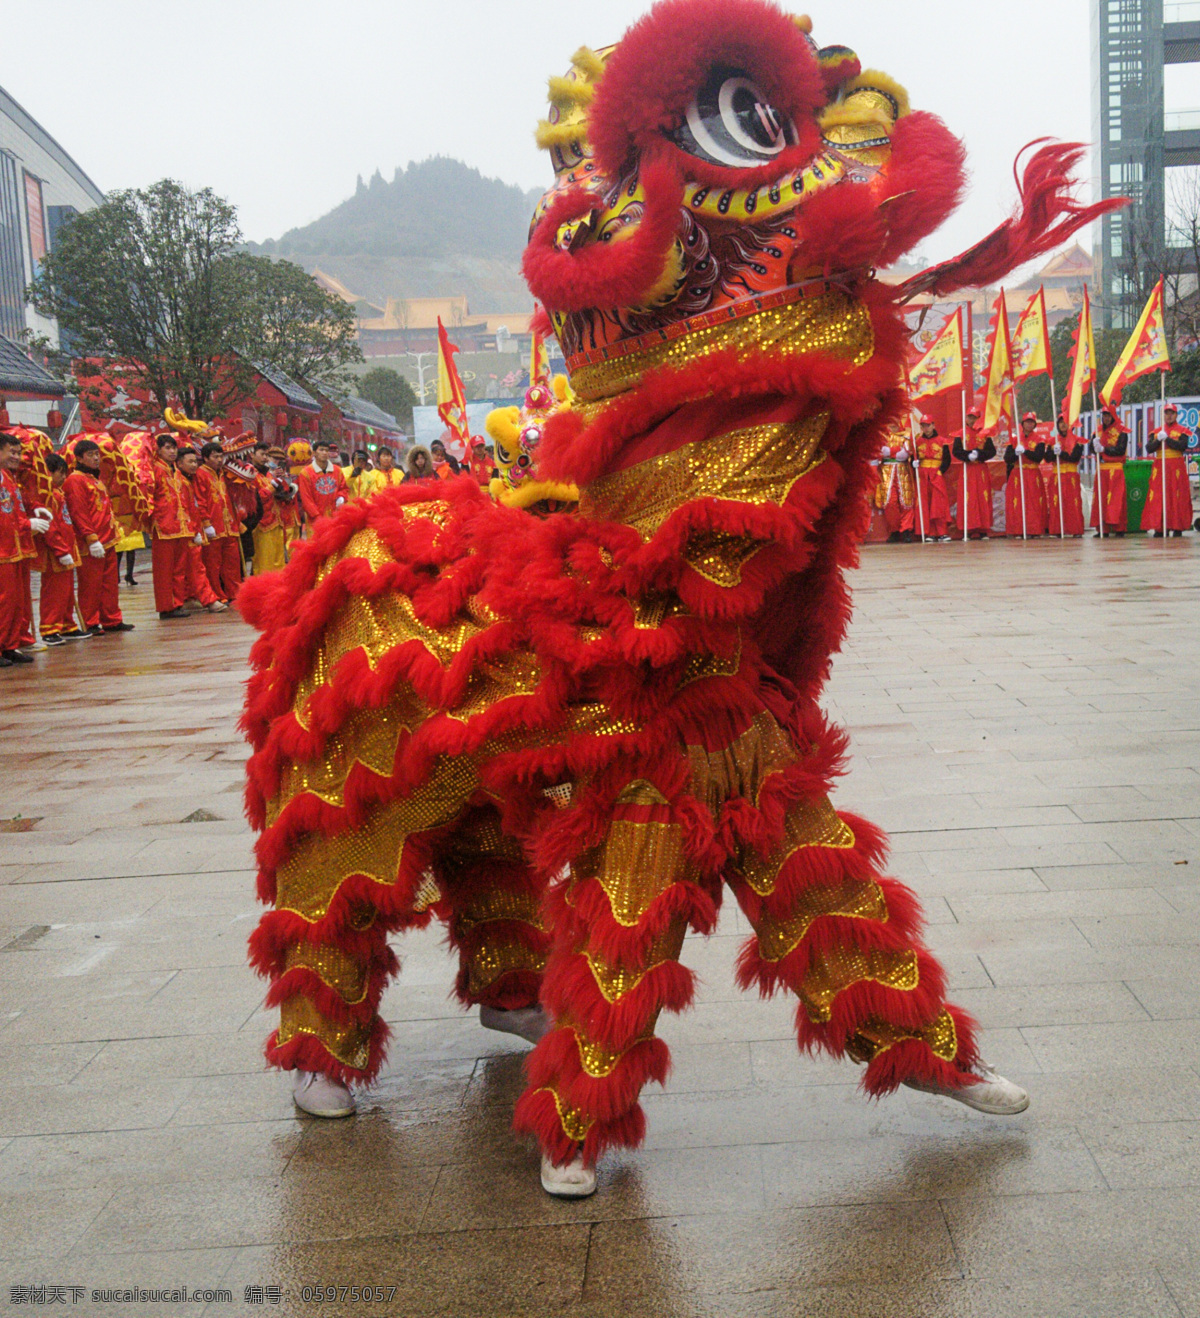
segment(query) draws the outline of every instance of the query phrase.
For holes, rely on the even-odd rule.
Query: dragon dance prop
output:
[[[556,178],[535,212],[523,270],[565,353],[574,400],[544,417],[529,478],[577,489],[577,507],[540,514],[493,499],[468,477],[383,491],[320,522],[286,569],[246,583],[238,603],[259,631],[242,725],[251,743],[246,808],[256,830],[261,919],[250,948],[281,1019],[266,1048],[272,1063],[363,1083],[380,1071],[388,1033],[377,1006],[398,965],[388,935],[443,920],[459,961],[457,992],[463,1004],[548,1008],[555,1025],[532,1052],[515,1122],[558,1164],[643,1138],[642,1086],[666,1078],[670,1059],[655,1020],[692,1002],[694,977],[678,960],[685,931],[711,932],[728,888],[754,930],[738,961],[742,986],[795,994],[798,1044],[857,1059],[871,1095],[908,1082],[952,1089],[973,1083],[976,1026],[946,999],[944,971],[923,944],[915,895],[883,872],[884,834],[828,800],[847,746],[817,702],[851,612],[843,577],[866,530],[881,438],[902,423],[908,338],[900,304],[914,292],[995,282],[1101,213],[1071,199],[1069,172],[1082,148],[1045,144],[1027,163],[1018,213],[970,252],[896,288],[873,277],[932,232],[955,207],[964,187],[964,149],[937,118],[911,109],[903,88],[763,0],[664,0],[611,48],[578,51],[566,76],[551,80],[551,111],[538,131]]]

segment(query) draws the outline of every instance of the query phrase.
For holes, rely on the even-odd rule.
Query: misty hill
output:
[[[419,297],[466,293],[473,310],[502,312],[526,309],[531,300],[518,271],[530,216],[538,194],[492,179],[454,159],[435,157],[397,170],[389,183],[378,171],[366,184],[360,178],[354,195],[311,224],[287,231],[281,238],[251,247],[258,253],[285,257],[311,270],[320,267],[372,302],[382,305],[388,297]]]

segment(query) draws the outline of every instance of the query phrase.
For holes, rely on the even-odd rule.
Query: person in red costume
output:
[[[1124,467],[1128,449],[1128,431],[1112,410],[1106,407],[1102,410],[1100,431],[1093,441],[1093,449],[1100,459],[1093,496],[1090,523],[1099,538],[1109,535],[1124,536],[1127,525],[1127,497]]]
[[[1045,441],[1038,429],[1038,419],[1035,413],[1029,412],[1022,417],[1020,434],[1006,447],[1004,455],[1007,478],[1005,503],[1006,509],[1006,535],[1010,537],[1035,538],[1046,533],[1046,516],[1045,495],[1040,469],[1045,454]]]
[[[960,538],[965,531],[970,539],[987,539],[991,533],[993,522],[991,486],[986,464],[997,455],[992,438],[983,436],[979,430],[980,412],[973,404],[967,411],[966,430],[952,437],[952,455],[962,466],[956,489],[957,500],[956,523]],[[962,485],[964,480],[966,487],[965,499]]]
[[[101,478],[102,451],[94,441],[83,439],[76,444],[74,454],[76,470],[68,475],[63,485],[63,493],[76,536],[81,561],[78,571],[79,610],[84,628],[95,634],[133,630],[133,624],[124,623],[119,605],[119,561],[115,549],[120,533],[108,492]]]
[[[1065,417],[1061,413],[1056,422],[1056,432],[1045,446],[1043,461],[1043,478],[1047,512],[1047,534],[1054,536],[1079,538],[1085,533],[1078,466],[1087,448],[1079,437],[1071,433]]]
[[[154,475],[153,506],[151,518],[151,549],[155,605],[161,620],[186,617],[182,599],[176,596],[176,580],[186,556],[187,546],[194,534],[188,527],[181,501],[181,479],[175,467],[179,447],[173,433],[158,436]]]
[[[950,451],[939,435],[933,419],[926,414],[920,418],[920,435],[912,442],[915,452],[913,467],[916,484],[913,507],[906,513],[901,530],[913,532],[918,539],[949,542],[950,508],[945,476],[950,464]]]
[[[26,541],[31,542],[30,520],[26,514],[16,475],[21,463],[21,444],[17,437],[0,431],[0,668],[33,663],[32,657],[21,652],[25,608],[24,565],[27,561]]]
[[[313,447],[313,461],[301,470],[298,477],[300,505],[310,526],[345,503],[350,494],[343,471],[331,458],[331,445],[325,439],[318,439]]]
[[[176,464],[183,521],[190,534],[182,556],[177,562],[174,586],[174,595],[180,606],[193,599],[212,614],[225,611],[228,607],[216,594],[209,582],[202,555],[202,547],[209,541],[215,539],[215,528],[206,519],[198,506],[195,482],[200,460],[199,452],[189,445],[178,450]]]
[[[231,603],[235,598],[243,576],[240,544],[241,522],[234,508],[224,469],[225,455],[220,443],[214,441],[204,444],[200,451],[200,463],[194,479],[194,489],[206,540],[201,552],[210,585],[218,598]]]
[[[1164,530],[1176,538],[1192,527],[1192,507],[1186,455],[1193,433],[1178,424],[1178,409],[1172,402],[1164,406],[1164,425],[1147,441],[1147,453],[1154,458],[1148,497],[1142,516],[1142,524],[1151,537],[1164,536]],[[1167,496],[1165,518],[1163,500],[1164,476]]]
[[[61,646],[70,638],[84,634],[75,627],[75,571],[80,565],[77,541],[62,488],[68,473],[68,465],[60,455],[52,453],[45,458],[52,485],[46,505],[50,518],[46,529],[37,537],[38,563],[41,579],[39,607],[41,637],[48,646]]]

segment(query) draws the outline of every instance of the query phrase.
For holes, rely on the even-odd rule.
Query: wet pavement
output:
[[[1003,1121],[910,1091],[874,1104],[857,1094],[855,1066],[797,1057],[787,1001],[761,1002],[734,989],[732,964],[743,930],[731,902],[716,937],[686,943],[684,958],[703,978],[695,1010],[661,1024],[675,1058],[668,1090],[648,1092],[646,1148],[605,1158],[595,1199],[563,1205],[537,1188],[536,1155],[508,1132],[525,1046],[485,1032],[448,999],[453,967],[433,930],[401,942],[404,971],[384,1002],[394,1035],[389,1066],[349,1122],[298,1119],[284,1078],[263,1070],[260,1047],[272,1021],[244,955],[256,911],[240,788],[244,752],[235,728],[250,632],[234,614],[161,624],[152,612],[148,565],[123,601],[138,630],[39,655],[35,668],[0,673],[1,783],[0,886],[0,1303],[15,1312],[507,1316],[980,1318],[1200,1318],[1200,545],[1186,540],[872,547],[855,579],[857,618],[829,689],[829,708],[852,729],[851,769],[834,799],[891,830],[894,872],[920,892],[956,998],[980,1017],[986,1057],[1032,1091],[1029,1113]],[[91,1299],[101,1287],[189,1287],[211,1294],[147,1304]]]

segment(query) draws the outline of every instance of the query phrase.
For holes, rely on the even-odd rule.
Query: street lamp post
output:
[[[412,352],[406,352],[406,356],[415,360],[417,364],[418,378],[418,388],[421,404],[424,405],[426,389],[425,376],[425,359],[436,355],[431,352],[416,353]]]

